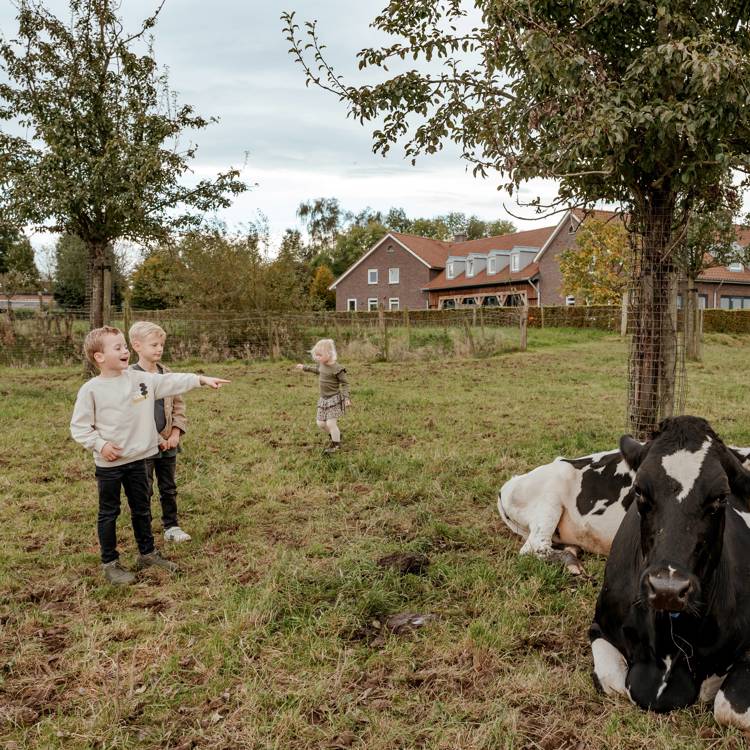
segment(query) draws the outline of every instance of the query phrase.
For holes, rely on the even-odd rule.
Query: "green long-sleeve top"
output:
[[[319,386],[321,398],[329,398],[338,394],[340,389],[344,399],[349,399],[349,386],[345,368],[337,363],[330,365],[326,364],[314,365],[303,365],[304,371],[319,374]]]

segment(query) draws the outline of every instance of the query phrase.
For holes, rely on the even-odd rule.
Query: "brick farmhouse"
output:
[[[566,212],[556,225],[476,240],[466,240],[458,236],[449,242],[390,231],[337,279],[330,286],[336,293],[336,310],[341,311],[374,311],[381,305],[387,310],[412,309],[444,309],[475,306],[552,305],[574,304],[574,300],[563,295],[560,254],[575,245],[577,228],[588,216],[602,221],[619,220],[616,213],[600,210],[585,212],[574,209]],[[739,262],[729,266],[708,269],[698,277],[697,284],[701,307],[732,309],[750,308],[750,271]],[[750,230],[737,229],[738,241],[742,246],[750,245]]]

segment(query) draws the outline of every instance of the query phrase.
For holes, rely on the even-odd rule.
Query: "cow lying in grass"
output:
[[[601,554],[608,554],[615,535],[634,497],[633,483],[635,474],[618,449],[573,459],[560,457],[525,474],[513,477],[503,485],[498,495],[498,508],[501,518],[512,531],[526,539],[519,553],[562,562],[574,575],[582,572],[578,558],[578,549]],[[742,463],[750,457],[750,448],[731,448]]]
[[[593,654],[595,683],[604,693],[624,695],[640,707],[664,713],[700,701],[712,701],[717,722],[750,732],[750,500],[750,471],[742,465],[748,453],[727,448],[705,420],[694,417],[678,417],[665,420],[652,440],[643,445],[626,436],[621,439],[622,454],[630,475],[635,475],[630,491],[630,506],[614,538],[589,635]]]

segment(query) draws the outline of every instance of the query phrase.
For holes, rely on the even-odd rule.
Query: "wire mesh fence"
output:
[[[210,362],[233,360],[304,359],[318,338],[334,338],[342,357],[369,361],[423,359],[449,356],[481,356],[511,351],[525,346],[525,327],[529,312],[523,308],[498,308],[491,310],[417,311],[358,313],[254,314],[235,314],[177,310],[151,311],[130,311],[126,308],[111,319],[110,324],[126,331],[135,319],[157,322],[167,333],[165,359],[172,361],[200,360]],[[87,311],[69,311],[17,312],[11,315],[0,314],[0,365],[38,365],[71,364],[81,361],[82,342],[89,328]]]
[[[628,293],[628,326],[631,333],[628,372],[629,391],[627,417],[628,427],[635,437],[642,440],[648,438],[661,419],[683,412],[685,397],[685,367],[684,340],[680,330],[677,305],[677,274],[671,256],[679,239],[673,226],[671,213],[666,212],[662,215],[655,213],[647,216],[640,231],[630,233],[633,267]]]

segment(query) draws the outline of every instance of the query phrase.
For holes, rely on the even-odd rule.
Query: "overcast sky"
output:
[[[392,206],[402,206],[410,216],[431,216],[456,210],[490,219],[507,218],[503,202],[515,212],[521,211],[506,194],[497,192],[495,180],[474,179],[452,146],[436,157],[423,157],[414,168],[395,148],[386,160],[371,153],[371,130],[346,118],[346,107],[332,95],[315,87],[305,88],[303,72],[287,52],[289,46],[282,33],[281,11],[297,10],[300,21],[317,19],[331,59],[340,73],[351,73],[350,81],[359,81],[354,54],[362,47],[378,39],[367,25],[385,4],[385,0],[216,0],[167,0],[154,32],[156,61],[169,69],[169,83],[181,102],[193,105],[200,114],[218,116],[221,121],[194,136],[200,148],[194,166],[197,175],[207,176],[231,166],[242,166],[245,181],[258,184],[219,216],[234,228],[257,218],[259,211],[267,217],[274,243],[287,227],[299,227],[295,214],[298,203],[317,197],[337,197],[348,210],[357,211],[366,207],[386,211]],[[123,14],[130,29],[157,6],[155,0],[123,0]],[[0,28],[5,36],[12,37],[16,28],[13,0],[0,0]],[[531,183],[524,196],[554,197],[554,183]],[[66,0],[45,0],[48,6],[63,17],[68,6]],[[551,219],[531,223],[515,222],[520,229],[553,223]]]

